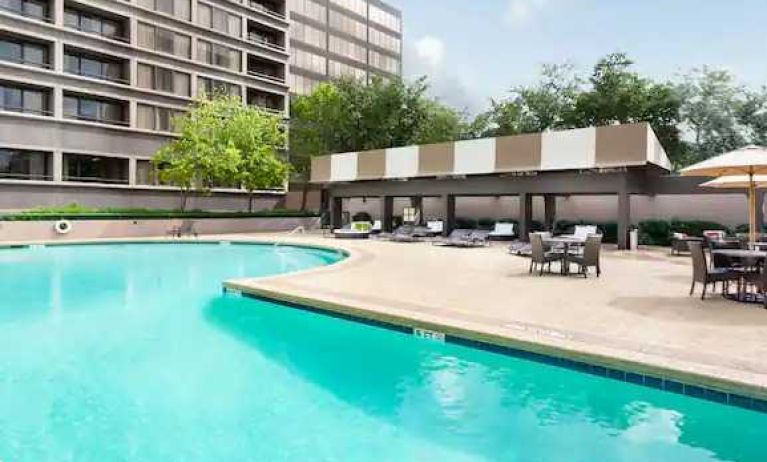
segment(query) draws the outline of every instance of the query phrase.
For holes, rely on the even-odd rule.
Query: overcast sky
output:
[[[625,51],[636,61],[638,70],[656,78],[673,80],[680,72],[704,65],[731,70],[745,85],[760,86],[767,83],[767,0],[397,0],[388,1],[402,10],[404,19],[404,76],[408,78],[426,74],[431,78],[435,94],[449,104],[475,112],[487,105],[488,98],[501,98],[511,86],[534,81],[542,63],[571,62],[586,71],[600,57],[612,51]]]

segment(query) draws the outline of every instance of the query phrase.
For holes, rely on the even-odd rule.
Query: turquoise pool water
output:
[[[409,335],[285,307],[275,304],[221,293],[222,278],[265,275],[329,264],[341,258],[333,252],[286,247],[203,244],[128,244],[0,250],[0,444],[2,462],[77,461],[195,462],[228,461],[302,462],[313,461],[627,461],[715,461],[764,462],[767,458],[767,415],[465,347],[419,340]]]

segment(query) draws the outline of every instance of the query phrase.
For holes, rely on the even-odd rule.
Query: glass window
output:
[[[91,55],[69,49],[65,50],[65,72],[89,77],[118,82],[125,82],[124,77],[124,64],[121,62],[98,56]]]
[[[229,34],[233,36],[240,37],[242,36],[242,18],[238,16],[234,15],[229,15]]]
[[[138,42],[139,46],[144,48],[155,49],[155,40],[154,27],[140,22],[139,21],[137,30],[138,34]]]
[[[207,5],[202,3],[198,3],[198,11],[197,9],[198,17],[198,24],[199,24],[205,27],[210,27],[212,23],[212,8]]]
[[[48,15],[48,6],[47,2],[38,0],[0,0],[0,8],[7,10],[26,16],[42,19],[47,19]]]
[[[175,0],[174,5],[174,15],[179,18],[185,19],[187,21],[191,19],[191,0]]]
[[[142,63],[139,63],[137,67],[137,85],[142,88],[153,89],[153,67]]]
[[[166,108],[147,105],[139,104],[137,122],[138,127],[143,129],[170,132],[174,130],[174,122],[175,118],[181,116],[184,112]]]
[[[173,15],[174,11],[174,0],[155,0],[155,7],[156,11],[157,11],[171,15]]]
[[[213,9],[213,21],[212,26],[215,30],[226,33],[228,28],[228,16],[226,12],[222,10],[218,9]]]
[[[170,30],[138,22],[138,40],[139,46],[167,53],[173,54],[180,57],[189,58],[191,50],[191,38],[185,35],[176,33]]]
[[[48,107],[50,94],[48,90],[41,89],[19,85],[0,83],[0,109],[7,111],[28,113],[40,115],[49,115]]]
[[[153,130],[154,128],[154,107],[142,104],[137,104],[137,127],[142,129]]]
[[[64,20],[65,26],[76,29],[114,39],[124,41],[126,40],[122,23],[120,21],[91,13],[78,10],[74,8],[66,8]]]
[[[63,158],[63,181],[90,182],[120,184],[128,184],[128,159],[98,156],[64,153]]]
[[[173,93],[182,96],[190,96],[190,77],[188,74],[160,67],[142,63],[138,63],[138,87]]]
[[[190,87],[190,82],[191,78],[190,75],[179,72],[174,72],[174,88],[173,92],[178,95],[186,96],[190,96],[191,92]]]
[[[154,185],[158,184],[157,176],[155,169],[152,164],[150,160],[136,160],[136,184],[143,185]]]
[[[112,124],[126,125],[125,103],[77,95],[64,95],[64,116],[68,118],[86,120]]]
[[[52,180],[51,169],[52,153],[48,152],[30,151],[25,150],[5,149],[0,148],[0,178],[6,178],[28,180]]]

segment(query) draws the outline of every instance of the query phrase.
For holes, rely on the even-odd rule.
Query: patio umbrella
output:
[[[681,174],[685,176],[732,177],[744,177],[741,186],[748,190],[749,228],[749,236],[752,243],[756,241],[756,191],[758,184],[757,180],[759,176],[767,175],[767,148],[759,146],[749,146],[723,154],[682,169]],[[721,184],[733,183],[732,180],[719,179]]]

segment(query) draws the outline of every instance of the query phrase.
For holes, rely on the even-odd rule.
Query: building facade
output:
[[[402,20],[400,11],[378,0],[289,0],[291,25],[290,38],[290,86],[293,93],[306,94],[322,81],[343,76],[351,76],[365,80],[376,75],[384,78],[401,76],[402,70]]]
[[[79,202],[91,205],[176,207],[174,190],[155,184],[149,160],[159,147],[174,137],[171,118],[184,112],[195,96],[221,90],[242,98],[244,104],[256,105],[287,115],[288,103],[289,20],[284,0],[0,0],[0,209]],[[225,197],[221,207],[206,202],[209,208],[239,207],[241,192],[221,190],[215,195]],[[263,193],[269,205],[279,193]]]

